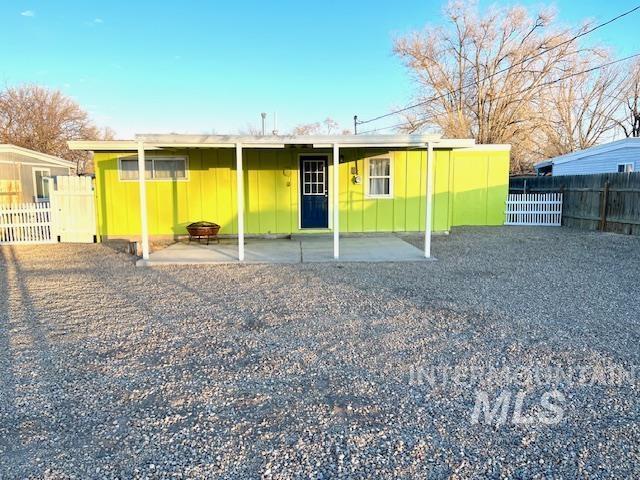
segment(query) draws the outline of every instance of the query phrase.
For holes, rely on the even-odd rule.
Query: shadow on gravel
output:
[[[11,319],[9,309],[9,261],[7,253],[14,247],[8,246],[0,246],[0,292],[5,292],[0,295],[0,460],[0,465],[23,464],[26,459],[18,433],[21,427],[19,417],[17,413],[16,397],[17,383],[14,366],[13,356],[10,341]],[[0,468],[0,472],[5,471]]]
[[[8,386],[13,394],[14,407],[10,417],[14,420],[13,430],[5,437],[21,460],[19,465],[42,474],[37,463],[46,458],[46,444],[53,441],[52,437],[63,424],[58,414],[78,408],[66,391],[63,395],[64,381],[56,370],[57,358],[47,338],[47,319],[45,314],[34,301],[26,284],[27,273],[23,271],[22,266],[12,246],[6,256],[3,248],[2,271],[7,273],[3,279],[7,293],[3,295],[6,332],[2,339],[3,343],[2,347],[11,365],[7,374],[12,384]],[[75,442],[82,438],[81,432],[74,432],[74,435],[66,436],[66,440],[73,439],[75,443],[64,445],[64,455],[78,446]],[[15,405],[18,400],[16,391],[21,393],[20,406]],[[11,336],[15,337],[13,341],[15,345],[11,346]]]

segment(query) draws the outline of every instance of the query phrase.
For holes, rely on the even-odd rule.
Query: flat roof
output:
[[[473,139],[443,139],[441,135],[431,134],[385,135],[311,135],[307,136],[287,135],[252,136],[240,135],[204,135],[182,134],[137,134],[134,139],[126,140],[97,141],[93,140],[68,141],[69,149],[76,150],[111,151],[128,150],[136,150],[139,142],[144,142],[145,149],[180,148],[233,148],[239,144],[246,148],[283,148],[288,145],[310,145],[316,148],[331,148],[335,143],[343,148],[386,147],[421,147],[426,148],[427,143],[431,143],[434,148],[466,148],[478,146]],[[509,145],[494,145],[495,148],[509,148]]]

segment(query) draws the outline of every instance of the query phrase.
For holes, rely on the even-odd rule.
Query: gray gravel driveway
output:
[[[469,228],[433,240],[434,262],[408,263],[267,265],[135,268],[131,258],[102,245],[0,246],[0,478],[370,478],[529,477],[640,478],[640,403],[638,398],[640,355],[640,238],[561,229]]]

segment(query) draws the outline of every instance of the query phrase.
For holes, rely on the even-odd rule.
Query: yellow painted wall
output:
[[[341,151],[340,180],[340,227],[343,232],[365,232],[420,231],[425,227],[426,151],[414,150],[389,151],[369,149],[345,149]],[[163,153],[188,156],[189,170],[187,180],[169,181],[147,181],[149,235],[182,235],[186,233],[185,226],[197,220],[213,221],[221,225],[221,234],[236,234],[236,184],[235,153],[233,149],[191,149]],[[499,225],[503,223],[508,183],[509,150],[464,149],[466,150],[435,150],[434,207],[433,229],[437,231],[447,230],[456,225]],[[325,153],[330,156],[329,150],[273,149],[244,150],[245,228],[247,234],[285,234],[318,232],[299,229],[298,194],[299,177],[298,164],[300,154]],[[140,230],[140,220],[137,181],[119,181],[118,158],[136,154],[135,153],[97,153],[95,157],[99,232],[105,237],[136,237]],[[374,199],[365,197],[365,158],[386,153],[392,156],[393,198]],[[352,170],[357,169],[363,183],[354,184]],[[332,168],[330,159],[329,185],[332,196]],[[149,157],[163,154],[148,152]]]

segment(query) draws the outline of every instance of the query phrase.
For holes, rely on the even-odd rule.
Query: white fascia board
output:
[[[42,167],[50,167],[54,166],[62,168],[69,168],[76,169],[74,164],[70,165],[64,164],[66,165],[55,165],[51,162],[40,161],[28,162],[22,161],[18,162],[10,160],[0,160],[0,164],[5,164],[14,165],[17,163],[21,165],[37,166]]]
[[[234,149],[237,145],[234,143],[207,143],[205,144],[199,143],[144,143],[146,149],[147,145],[159,148],[173,148],[171,149],[180,148],[203,149],[212,148],[227,148]],[[271,148],[278,149],[285,148],[285,144],[265,143],[239,143],[244,148]]]
[[[422,147],[426,148],[426,143],[403,143],[399,142],[395,143],[359,143],[345,144],[336,142],[335,144],[323,143],[316,143],[312,144],[313,148],[331,148],[336,144],[343,148],[395,148],[418,147]]]
[[[78,141],[68,141],[67,144],[70,150],[106,151],[137,151],[137,142],[133,140],[100,141],[87,141],[82,140]],[[150,150],[157,149],[157,147],[149,146],[145,145],[145,150]]]
[[[42,161],[46,163],[71,168],[75,168],[75,163],[71,161],[58,157],[40,152],[10,144],[0,144],[0,153],[3,152],[20,154],[26,156]]]
[[[286,145],[282,143],[280,144],[259,144],[249,143],[247,144],[241,144],[243,148],[255,148],[266,149],[264,148],[271,149],[281,149],[285,148]]]
[[[310,145],[315,144],[331,145],[370,144],[378,145],[393,144],[419,144],[439,140],[441,135],[320,135],[298,136],[293,135],[273,136],[213,135],[168,135],[143,134],[135,136],[137,140],[154,144],[177,144],[182,143],[207,145],[208,144],[249,144],[253,145],[264,144],[282,144],[287,145],[306,144]]]
[[[465,149],[471,150],[488,151],[510,151],[512,147],[510,144],[476,144]],[[434,147],[438,147],[437,143]]]
[[[315,148],[331,148],[336,144],[343,148],[426,148],[427,143],[438,149],[478,147],[473,139],[442,139],[440,135],[346,135],[324,136],[266,136],[198,135],[138,135],[136,140],[112,141],[68,141],[69,148],[73,150],[114,151],[135,151],[137,147],[137,141],[143,141],[147,150],[170,148],[235,148],[235,144],[240,144],[245,148],[284,148],[288,145],[309,145]],[[496,149],[509,148],[509,146],[493,145],[488,145],[483,148]]]
[[[429,142],[434,149],[465,148],[473,148],[478,147],[473,139],[454,139],[452,140],[440,140],[409,143],[398,142],[382,143],[357,143],[345,144],[337,142],[341,148],[409,148],[426,149]],[[314,143],[312,148],[331,148],[333,144]],[[485,147],[492,147],[491,150],[503,149],[504,148],[496,148],[501,146],[490,145]],[[510,146],[506,145],[504,149]]]

